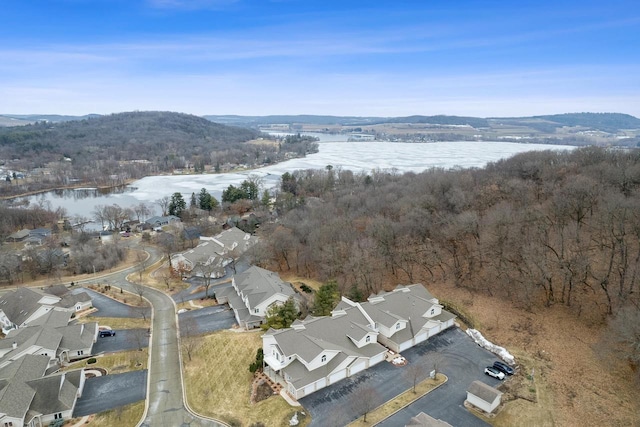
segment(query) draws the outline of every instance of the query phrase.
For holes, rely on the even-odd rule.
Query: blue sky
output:
[[[640,2],[636,0],[582,1],[479,1],[425,0],[421,1],[203,0],[1,0],[0,5],[0,113],[46,113],[69,114],[106,113],[136,110],[171,110],[201,115],[210,114],[266,115],[271,114],[316,114],[380,116],[447,114],[481,116],[515,116],[587,111],[628,113],[640,117]]]

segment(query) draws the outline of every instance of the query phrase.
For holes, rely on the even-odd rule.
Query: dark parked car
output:
[[[99,334],[100,337],[106,337],[115,336],[116,334],[116,332],[112,330],[102,330],[104,331],[100,331]]]
[[[511,367],[504,363],[499,361],[495,361],[497,362],[494,362],[493,367],[503,372],[508,375],[513,375],[515,371]]]
[[[487,367],[484,369],[484,373],[495,378],[502,380],[505,378],[505,374],[497,369],[493,367]]]

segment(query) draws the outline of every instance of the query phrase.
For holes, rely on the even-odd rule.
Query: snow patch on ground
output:
[[[505,348],[498,346],[485,339],[481,333],[475,329],[468,328],[466,332],[477,344],[495,354],[496,354],[508,364],[514,366],[515,362],[514,356],[509,353]]]

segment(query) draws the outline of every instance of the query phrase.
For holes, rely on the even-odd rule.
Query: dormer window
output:
[[[326,355],[322,355],[321,360],[322,363],[325,363],[327,359],[327,356]]]
[[[435,310],[433,307],[430,312],[430,315],[434,315],[435,314]]]
[[[259,313],[259,308],[255,308],[254,311],[254,313]]]
[[[396,326],[396,330],[400,329],[401,324],[399,323],[397,323]]]
[[[368,344],[370,342],[371,338],[369,335],[367,335],[365,340]]]

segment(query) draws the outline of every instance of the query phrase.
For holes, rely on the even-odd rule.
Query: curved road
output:
[[[171,298],[162,292],[152,288],[146,288],[143,296],[153,305],[153,317],[148,380],[148,393],[147,397],[148,407],[145,418],[139,425],[144,427],[157,426],[175,427],[180,426],[210,426],[221,427],[223,424],[196,416],[185,407],[182,381],[176,310],[175,305]],[[125,279],[128,275],[139,270],[140,266],[134,266],[123,270],[98,277],[100,283],[111,284],[123,288],[128,291],[135,293],[133,285]],[[154,248],[145,247],[150,256],[146,264],[150,266],[162,258],[162,253]],[[96,282],[96,277],[78,282],[80,284]]]

